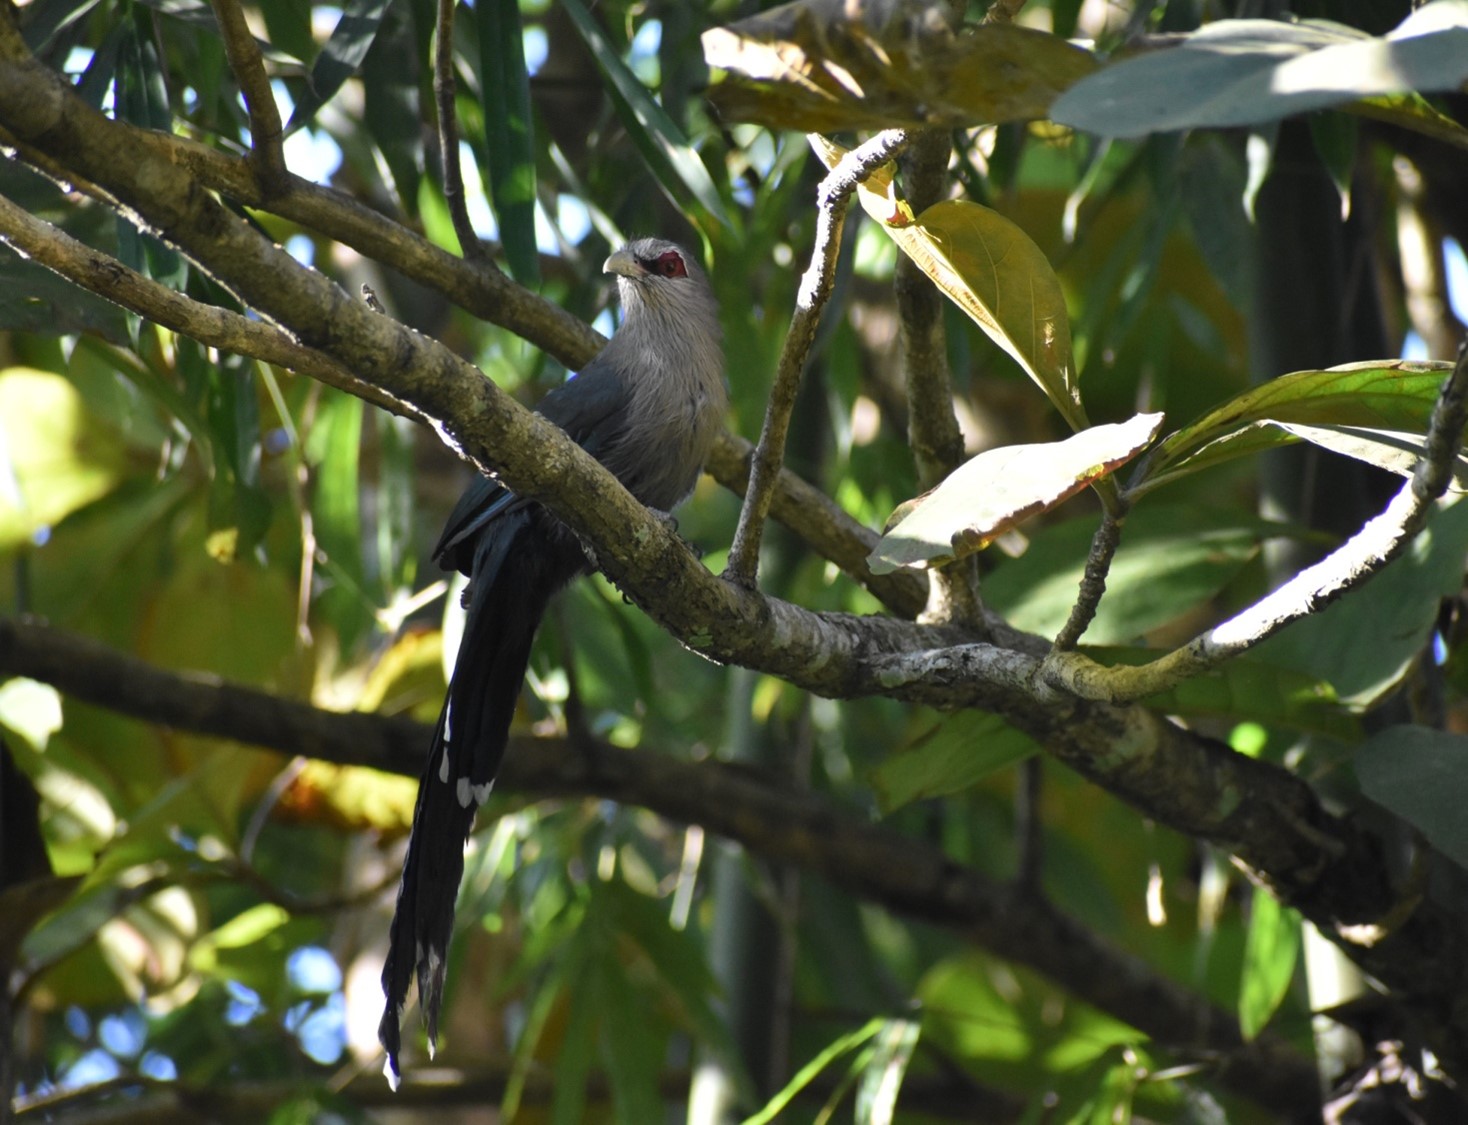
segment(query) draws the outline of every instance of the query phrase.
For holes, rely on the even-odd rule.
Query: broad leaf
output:
[[[1391,360],[1351,364],[1320,371],[1302,371],[1281,376],[1232,399],[1162,440],[1145,466],[1145,478],[1133,489],[1138,495],[1176,477],[1232,458],[1298,440],[1294,434],[1263,423],[1292,423],[1424,433],[1441,386],[1452,366],[1446,363]]]
[[[945,796],[968,789],[991,774],[1030,757],[1040,749],[1033,740],[992,714],[969,711],[945,719],[914,745],[888,757],[873,771],[871,781],[884,814],[917,800]]]
[[[1413,725],[1396,725],[1379,732],[1358,750],[1355,761],[1356,774],[1364,794],[1412,824],[1433,846],[1463,866],[1468,868],[1468,822],[1462,812],[1468,805],[1468,737]]]
[[[1194,32],[1181,45],[1122,61],[1076,83],[1054,103],[1051,116],[1058,122],[1105,136],[1133,137],[1156,131],[1250,125],[1372,97],[1456,90],[1468,76],[1468,0],[1436,0],[1418,10],[1386,37],[1374,38],[1330,21],[1219,20]]]
[[[854,3],[845,0],[799,0],[703,33],[705,62],[730,72],[709,94],[724,119],[756,122],[774,128],[823,133],[941,125],[956,127],[1042,118],[1058,93],[1097,67],[1093,55],[1055,35],[1006,23],[954,28],[941,16],[941,6],[914,0]]]
[[[1151,441],[1162,421],[1162,414],[1138,415],[1127,422],[1093,427],[1060,442],[1008,446],[977,455],[920,500],[911,511],[884,535],[868,559],[874,573],[887,573],[899,566],[937,566],[975,552],[1029,516],[1048,510],[1131,459]]]
[[[1298,959],[1301,941],[1300,920],[1295,912],[1284,908],[1267,892],[1256,888],[1252,894],[1250,923],[1247,936],[1238,1004],[1240,1027],[1245,1039],[1252,1040],[1263,1030],[1287,994]]]
[[[1411,477],[1423,455],[1426,438],[1413,433],[1354,426],[1313,426],[1300,423],[1277,423],[1279,428],[1310,443],[1376,466],[1401,476]],[[1468,457],[1460,450],[1455,459],[1450,490],[1456,492],[1468,492]]]

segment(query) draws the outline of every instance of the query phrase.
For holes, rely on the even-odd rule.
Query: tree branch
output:
[[[819,188],[817,228],[809,266],[801,280],[790,328],[784,342],[761,433],[753,458],[750,481],[724,574],[727,580],[752,588],[756,580],[763,525],[783,463],[785,441],[800,382],[824,308],[831,294],[846,211],[858,183],[908,144],[904,130],[886,130],[849,152],[824,178]]]
[[[952,861],[940,848],[869,822],[811,791],[796,791],[755,771],[714,762],[688,763],[660,754],[597,743],[592,752],[563,740],[521,736],[512,738],[497,789],[544,795],[589,795],[644,807],[679,822],[700,824],[775,862],[795,865],[899,914],[945,927],[1005,958],[1033,967],[1077,996],[1147,1033],[1167,1048],[1211,1060],[1221,1081],[1279,1112],[1300,1112],[1316,1099],[1313,1067],[1282,1042],[1266,1036],[1245,1045],[1233,1016],[1175,984],[1049,904]],[[357,713],[333,713],[228,682],[169,673],[80,636],[30,622],[0,618],[0,675],[23,675],[51,684],[73,698],[151,722],[328,761],[418,775],[431,730],[415,721]]]
[[[289,185],[283,151],[283,126],[264,65],[263,54],[248,26],[238,0],[211,0],[230,65],[245,101],[251,129],[251,164],[266,196],[273,197],[287,190]]]
[[[493,267],[468,217],[459,150],[459,137],[455,101],[456,86],[453,65],[455,0],[437,0],[433,88],[445,198],[464,260]]]
[[[1403,911],[1374,838],[1325,811],[1310,788],[1286,771],[1233,753],[1140,707],[1125,707],[1079,698],[1041,677],[1032,639],[1010,631],[1000,639],[1013,648],[969,644],[962,630],[841,614],[816,614],[714,578],[671,533],[559,429],[524,410],[446,349],[370,311],[315,271],[304,268],[206,192],[160,136],[106,119],[76,98],[66,83],[42,66],[16,56],[18,38],[0,23],[0,124],[32,151],[104,187],[126,215],[160,233],[299,340],[424,411],[449,444],[525,497],[545,502],[595,549],[606,572],[666,630],[715,659],[747,665],[831,698],[868,694],[993,711],[1038,740],[1051,754],[1159,821],[1227,847],[1261,881],[1333,936],[1359,964],[1411,1002],[1424,1036],[1451,1071],[1468,1074],[1468,990],[1461,950],[1468,945],[1464,924],[1429,899]],[[323,215],[366,213],[332,207]]]

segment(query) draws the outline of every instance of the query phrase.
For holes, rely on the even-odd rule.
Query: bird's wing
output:
[[[583,371],[547,394],[535,410],[557,425],[593,456],[602,461],[620,439],[624,428],[618,415],[625,411],[628,397],[622,381],[610,366],[596,358]],[[445,568],[457,569],[468,575],[472,567],[473,543],[479,532],[493,522],[523,508],[529,501],[517,496],[496,480],[480,476],[469,485],[451,512],[432,555]]]

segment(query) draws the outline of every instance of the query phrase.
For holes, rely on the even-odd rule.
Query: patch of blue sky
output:
[[[304,946],[291,954],[287,963],[287,974],[292,986],[301,992],[315,994],[333,993],[341,988],[343,977],[340,967],[330,952],[320,946]]]
[[[629,46],[629,66],[640,81],[651,88],[660,86],[660,62],[658,53],[661,43],[662,28],[660,20],[648,20],[639,27]]]
[[[95,1048],[85,1053],[66,1069],[59,1082],[63,1088],[81,1088],[98,1084],[119,1077],[121,1073],[121,1068],[117,1060],[106,1051],[100,1048]]]
[[[110,1053],[119,1058],[133,1058],[140,1054],[145,1044],[147,1032],[146,1022],[139,1011],[132,1009],[119,1014],[103,1017],[98,1026],[98,1036],[101,1043]]]

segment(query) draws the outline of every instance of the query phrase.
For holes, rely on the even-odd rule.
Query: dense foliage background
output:
[[[124,311],[12,251],[0,252],[0,720],[5,760],[1,959],[7,974],[6,1082],[22,1120],[1279,1120],[1311,1105],[1315,1068],[1344,1106],[1390,1067],[1445,1097],[1441,1039],[1415,1037],[1412,1001],[1386,986],[1341,1046],[1310,1014],[1354,994],[1349,962],[1230,863],[1230,844],[1138,811],[986,711],[819,695],[682,647],[599,575],[569,589],[552,611],[532,661],[513,769],[471,841],[442,1052],[391,1099],[377,1074],[378,971],[414,791],[419,728],[370,725],[217,736],[274,721],[276,703],[433,721],[459,612],[457,592],[426,559],[471,471],[432,429],[317,380]],[[712,108],[701,33],[753,13],[756,4],[576,0],[461,6],[452,32],[466,215],[511,279],[609,334],[610,288],[599,263],[625,237],[647,232],[694,246],[706,261],[722,308],[733,402],[730,430],[757,436],[806,264],[825,170],[798,131],[836,133],[849,146],[882,126],[915,129],[898,185],[919,211],[950,196],[982,204],[1018,226],[1052,263],[1072,337],[1070,377],[1093,423],[1161,410],[1171,433],[1278,375],[1374,360],[1366,372],[1303,384],[1298,424],[1423,432],[1468,312],[1468,178],[1461,81],[1452,64],[1404,64],[1397,85],[1420,95],[1351,86],[1315,104],[1269,101],[1212,119],[1182,94],[1224,79],[1126,75],[1143,109],[1096,94],[1053,116],[1058,91],[1095,64],[1055,40],[1080,38],[1100,56],[1267,11],[1177,0],[1133,6],[1035,0],[1017,15],[1047,46],[1008,40],[1004,67],[961,41],[944,39],[937,11],[874,5],[843,26],[839,4],[781,27],[770,53],[818,69],[824,117],[754,83],[740,101],[731,82]],[[532,404],[596,341],[542,313],[521,313],[498,280],[477,290],[422,244],[459,252],[435,134],[434,4],[41,0],[0,11],[27,48],[107,116],[188,142],[179,160],[294,257],[447,346]],[[1224,670],[1151,702],[1188,728],[1306,780],[1334,809],[1353,809],[1413,903],[1426,894],[1452,912],[1467,843],[1458,612],[1468,517],[1446,505],[1408,553],[1365,587]],[[794,408],[786,464],[862,525],[879,530],[896,507],[938,481],[962,451],[929,447],[913,458],[907,358],[923,307],[936,308],[963,452],[1060,440],[1064,419],[1010,355],[953,303],[893,293],[901,253],[879,220],[846,222],[832,297]],[[1357,530],[1399,486],[1277,428],[1148,493],[1128,520],[1098,617],[1083,639],[1107,663],[1175,647],[1249,603]],[[249,307],[0,116],[0,197],[195,302]],[[1024,524],[977,558],[986,602],[1019,628],[1050,638],[1065,624],[1098,522],[1088,491]],[[796,503],[770,528],[760,590],[811,610],[914,615],[921,585],[901,572],[886,585],[811,548],[816,509]],[[284,190],[251,152],[250,121],[218,22],[243,15],[285,122],[284,165],[407,228],[354,226],[341,199]],[[732,445],[680,515],[680,530],[716,574],[725,565],[742,476]],[[955,73],[986,67],[1012,77],[971,104],[927,104],[926,58],[959,41]],[[1377,37],[1408,15],[1405,5],[1326,2],[1300,9]],[[1005,910],[965,923],[958,902],[970,875],[1004,889]],[[906,901],[871,870],[905,854],[922,875]],[[1464,5],[1436,2],[1467,36]]]

